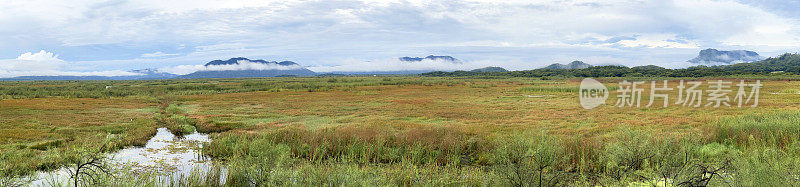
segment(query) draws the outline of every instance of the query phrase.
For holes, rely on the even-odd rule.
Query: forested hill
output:
[[[765,59],[761,61],[749,63],[742,63],[730,65],[706,66],[695,66],[683,69],[668,69],[653,65],[632,67],[616,66],[597,66],[579,69],[541,69],[520,71],[500,72],[472,72],[466,71],[444,72],[441,71],[419,74],[423,76],[501,76],[528,77],[560,76],[583,77],[658,77],[697,77],[714,76],[737,75],[763,75],[779,73],[784,74],[792,74],[796,75],[800,74],[800,54],[792,54],[788,53],[778,57]]]

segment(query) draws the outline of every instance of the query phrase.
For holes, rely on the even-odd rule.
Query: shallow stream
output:
[[[157,174],[163,177],[168,178],[172,176],[188,176],[194,171],[201,171],[210,169],[213,163],[202,155],[199,150],[205,143],[210,142],[210,137],[206,134],[196,132],[179,137],[175,136],[165,128],[158,128],[156,134],[148,141],[144,147],[129,147],[107,155],[107,162],[116,168],[124,168],[132,174]],[[69,168],[63,168],[58,170],[46,172],[39,172],[29,177],[32,181],[28,186],[52,186],[56,184],[71,184],[70,172]]]

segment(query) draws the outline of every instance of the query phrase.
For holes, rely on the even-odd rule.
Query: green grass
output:
[[[578,92],[579,88],[576,86],[549,86],[545,87],[528,87],[520,88],[519,91],[524,92]]]
[[[13,183],[13,178],[38,170],[50,170],[73,164],[79,155],[76,151],[108,145],[107,152],[127,146],[142,146],[162,126],[179,135],[197,131],[211,134],[213,141],[202,146],[202,153],[225,164],[220,168],[167,179],[118,171],[114,177],[104,178],[99,185],[124,186],[174,185],[179,186],[214,186],[224,175],[227,186],[264,186],[277,185],[300,186],[553,186],[677,186],[704,185],[696,182],[707,178],[710,186],[773,186],[796,185],[800,160],[800,115],[796,94],[764,94],[790,92],[799,84],[780,80],[765,81],[761,106],[757,108],[698,108],[620,108],[607,106],[585,111],[570,94],[576,92],[580,80],[552,77],[556,81],[536,78],[480,77],[441,77],[391,76],[393,77],[279,78],[126,81],[56,81],[0,82],[0,117],[0,186]],[[547,97],[524,97],[518,92],[553,92]],[[610,84],[609,90],[617,90],[616,85]],[[56,183],[66,186],[71,185],[65,181]],[[600,79],[605,83],[617,80]]]
[[[716,140],[722,142],[731,142],[736,145],[747,146],[753,144],[766,144],[781,147],[786,147],[800,139],[800,113],[795,111],[782,111],[759,114],[750,114],[737,117],[725,118],[715,123],[713,130],[716,134]]]
[[[518,91],[523,92],[573,92],[577,93],[579,91],[579,87],[577,85],[573,86],[568,85],[564,85],[562,86],[543,86],[525,87],[518,89]],[[608,91],[613,91],[619,89],[619,87],[615,85],[610,85],[606,88],[610,90]]]

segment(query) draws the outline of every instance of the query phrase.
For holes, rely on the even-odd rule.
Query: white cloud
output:
[[[500,1],[478,0],[468,1],[384,0],[304,1],[250,0],[103,1],[99,0],[55,1],[32,0],[28,1],[4,1],[0,9],[0,36],[0,52],[26,50],[11,44],[22,43],[49,48],[78,48],[68,57],[96,55],[92,60],[106,60],[110,63],[96,68],[135,66],[111,64],[109,59],[129,64],[171,55],[169,64],[148,63],[148,65],[177,67],[175,63],[187,64],[242,55],[255,55],[280,58],[304,58],[300,63],[321,69],[356,70],[372,68],[377,63],[384,64],[386,69],[416,68],[381,60],[366,64],[365,60],[390,58],[425,53],[433,53],[456,56],[473,56],[472,62],[512,59],[519,64],[514,67],[530,67],[547,65],[566,53],[570,59],[582,59],[610,55],[612,60],[639,63],[668,63],[685,61],[696,55],[698,48],[745,49],[774,54],[797,51],[800,40],[800,22],[798,17],[787,17],[761,7],[728,0],[666,0],[660,1],[584,0]],[[131,48],[141,51],[154,51],[186,43],[178,48],[181,55],[159,52],[137,55],[122,60],[119,54],[128,54]],[[649,58],[645,56],[671,54],[671,50],[681,50],[675,56],[683,59]],[[92,47],[115,48],[118,53],[95,54]],[[553,49],[570,49],[565,53],[552,53]],[[76,62],[85,59],[69,59]]]
[[[671,14],[676,20],[680,20],[684,28],[690,29],[688,34],[690,34],[694,37],[706,40],[719,42],[727,46],[744,46],[754,48],[758,48],[766,46],[781,47],[788,47],[797,49],[797,43],[800,43],[800,20],[796,17],[792,18],[786,17],[782,17],[774,13],[775,11],[766,10],[734,1],[715,1],[705,0],[701,1],[689,0],[682,0],[674,3],[673,8],[676,12],[671,12]],[[671,9],[661,10],[666,11]]]
[[[116,70],[106,71],[73,71],[68,69],[68,64],[63,60],[59,59],[57,55],[53,53],[42,50],[40,52],[36,53],[27,52],[20,55],[15,59],[0,60],[0,78],[5,78],[21,76],[118,76],[137,75],[139,74],[129,72]]]
[[[157,57],[174,56],[175,56],[180,54],[164,53],[160,51],[156,51],[158,52],[150,53],[146,53],[141,55],[141,57],[150,58]]]
[[[57,57],[59,56],[52,53],[41,50],[40,52],[36,53],[27,52],[20,55],[15,59],[0,60],[0,70],[11,71],[32,71],[47,70],[60,69],[67,64],[62,60]]]
[[[309,67],[308,69],[317,72],[377,72],[400,71],[420,71],[439,70],[443,71],[470,70],[490,66],[497,66],[497,63],[493,63],[488,61],[481,61],[463,62],[455,63],[451,61],[441,60],[433,60],[425,59],[421,61],[401,61],[398,59],[390,59],[370,61],[355,60],[351,59],[352,60],[344,60],[341,64],[343,65]]]
[[[208,66],[202,65],[182,65],[171,67],[160,68],[159,71],[171,73],[181,75],[192,73],[198,71],[217,71],[240,70],[291,70],[300,69],[304,67],[297,65],[289,65],[287,66],[269,63],[266,64],[264,63],[253,62],[245,60],[240,60],[238,64],[220,65],[212,65]]]
[[[72,71],[50,70],[26,71],[8,71],[4,72],[0,69],[0,78],[7,78],[23,76],[130,76],[139,75],[141,74],[118,70],[104,71],[90,71],[86,72],[78,71]]]
[[[565,1],[524,1],[508,2],[466,1],[462,2],[432,1],[407,2],[403,1],[345,1],[337,3],[294,1],[147,1],[90,1],[63,3],[48,3],[36,1],[12,3],[4,15],[9,21],[21,18],[31,18],[38,34],[59,40],[67,45],[79,46],[83,45],[166,41],[216,44],[220,40],[281,43],[291,38],[309,42],[331,34],[350,36],[362,35],[361,39],[367,39],[371,36],[392,36],[404,40],[413,40],[419,36],[464,42],[487,40],[505,41],[511,43],[542,43],[563,42],[569,35],[593,33],[609,36],[631,33],[642,34],[668,33],[717,41],[724,40],[731,44],[784,44],[789,42],[773,43],[777,40],[758,41],[768,36],[783,36],[792,40],[798,38],[797,18],[784,18],[758,8],[732,1],[682,1],[601,1],[597,0]],[[41,12],[55,12],[47,15]]]
[[[198,53],[199,52],[207,52],[212,51],[210,52],[219,51],[231,51],[244,50],[246,47],[246,45],[242,43],[218,43],[216,44],[208,45],[204,45],[195,47]]]
[[[647,35],[633,37],[630,39],[623,39],[613,43],[605,44],[611,46],[617,45],[625,47],[635,47],[658,48],[679,48],[696,49],[700,48],[698,44],[694,42],[682,41],[677,38],[674,34],[645,34]]]
[[[17,57],[17,60],[21,60],[40,61],[64,61],[60,59],[58,59],[58,55],[56,55],[53,53],[42,50],[40,52],[36,53],[32,53],[30,52],[24,53]]]

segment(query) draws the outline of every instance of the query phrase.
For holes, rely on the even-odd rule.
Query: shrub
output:
[[[554,186],[569,179],[567,174],[561,171],[561,166],[566,163],[565,151],[557,139],[543,135],[523,134],[518,134],[498,139],[497,146],[492,154],[493,171],[504,181],[508,184],[514,186]]]
[[[800,185],[800,161],[797,157],[797,153],[787,152],[783,150],[775,148],[765,148],[763,149],[754,150],[742,155],[734,160],[735,170],[731,170],[730,181],[738,186],[796,186]],[[800,146],[800,144],[795,143],[793,146]]]

